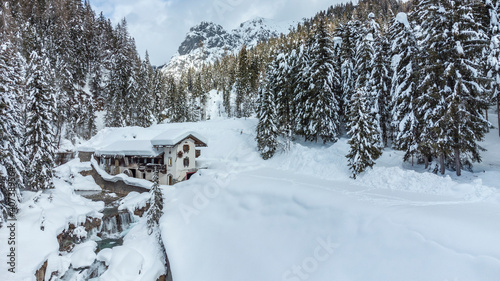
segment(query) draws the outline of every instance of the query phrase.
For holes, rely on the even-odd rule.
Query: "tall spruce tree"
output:
[[[278,129],[280,133],[286,140],[285,149],[288,149],[291,141],[295,121],[293,117],[294,107],[293,103],[294,95],[293,79],[291,75],[291,65],[295,62],[294,58],[296,54],[293,50],[291,54],[287,53],[285,47],[281,46],[267,70],[266,91],[273,93],[275,100],[277,123]]]
[[[372,106],[369,113],[374,118],[377,129],[379,127],[377,115],[378,113],[378,98],[375,86],[375,82],[373,79],[373,66],[375,54],[373,38],[373,34],[364,29],[363,31],[365,35],[357,42],[355,58],[355,66],[354,71],[356,75],[355,78],[355,85],[356,91],[363,90],[361,91],[370,97]]]
[[[150,73],[149,84],[150,92],[153,96],[153,102],[152,113],[154,117],[154,122],[159,123],[164,120],[163,111],[167,108],[168,104],[166,95],[170,90],[169,86],[172,86],[168,82],[167,78],[160,69],[153,69],[152,73]]]
[[[163,213],[163,205],[164,205],[162,192],[159,183],[159,174],[158,167],[155,166],[154,169],[153,176],[152,180],[153,184],[150,190],[150,197],[149,202],[150,206],[148,210],[146,215],[147,219],[148,233],[150,236],[154,231],[158,232],[159,221]]]
[[[134,91],[133,95],[136,102],[132,103],[136,106],[131,106],[134,110],[134,115],[131,120],[131,125],[141,126],[144,127],[150,127],[153,123],[153,107],[154,97],[151,91],[149,78],[151,80],[153,70],[150,64],[149,60],[149,56],[146,51],[145,59],[136,67],[135,79],[132,91]]]
[[[27,179],[26,184],[29,189],[36,190],[53,188],[52,175],[52,170],[54,166],[54,134],[52,126],[54,119],[56,102],[54,92],[53,76],[48,59],[42,50],[40,55],[34,50],[30,56],[30,62],[27,70],[26,89],[28,94],[27,101],[27,108],[28,112],[24,145],[26,154],[28,160],[26,164],[27,172]]]
[[[416,89],[417,79],[417,64],[418,48],[416,39],[406,13],[398,13],[395,18],[389,30],[391,44],[392,62],[394,67],[391,85],[391,93],[393,108],[392,112],[393,148],[405,151],[404,159],[405,161],[414,156],[418,152],[419,130],[419,124],[416,100],[418,96]]]
[[[188,88],[186,79],[183,75],[179,82],[172,90],[169,98],[171,101],[170,113],[169,117],[171,122],[184,122],[188,121],[188,117],[187,96]]]
[[[456,1],[442,0],[435,3],[423,1],[416,12],[421,21],[422,35],[422,47],[427,54],[421,68],[423,78],[419,89],[423,94],[419,98],[421,120],[425,120],[427,125],[423,127],[424,142],[424,148],[431,149],[431,153],[440,157],[440,172],[444,175],[446,158],[453,155],[454,160],[453,165],[457,175],[461,175],[461,155],[468,156],[473,161],[480,161],[478,140],[482,140],[487,130],[487,122],[482,114],[487,108],[485,97],[484,76],[479,60],[486,45],[486,31],[479,21],[475,21],[474,14],[469,1]]]
[[[334,47],[332,39],[327,30],[326,24],[323,19],[316,25],[314,34],[309,43],[309,65],[306,83],[305,95],[301,110],[304,114],[302,120],[305,124],[304,128],[306,139],[317,142],[318,137],[322,139],[324,143],[337,141],[337,138],[340,133],[340,109],[336,90],[340,84],[340,74],[335,72]]]
[[[379,35],[374,38],[374,50],[373,67],[371,77],[374,85],[374,94],[376,98],[376,106],[377,114],[376,116],[379,124],[380,138],[384,147],[387,146],[389,138],[391,137],[391,126],[390,122],[391,120],[392,102],[390,97],[391,81],[391,66],[389,44],[388,40],[386,36],[387,30],[379,31]],[[373,24],[373,26],[378,27],[378,24]]]
[[[278,141],[279,131],[276,122],[277,118],[276,113],[276,108],[274,103],[275,97],[271,87],[268,82],[267,86],[261,94],[259,107],[258,116],[259,121],[257,127],[257,134],[256,138],[258,149],[261,155],[264,160],[271,158],[275,153],[278,147]]]
[[[365,171],[367,167],[372,167],[375,163],[375,161],[381,154],[379,139],[378,127],[371,113],[371,109],[373,106],[373,100],[369,93],[365,91],[365,88],[360,87],[351,98],[350,104],[349,121],[348,127],[350,128],[348,134],[350,138],[348,142],[350,146],[350,150],[347,156],[348,160],[348,165],[352,173],[352,178],[356,179],[357,175]]]
[[[132,111],[128,110],[128,104],[135,104],[133,92],[134,72],[136,60],[134,50],[134,46],[128,34],[126,21],[124,18],[115,31],[116,40],[110,66],[109,77],[106,88],[107,97],[106,102],[106,108],[105,124],[109,127],[119,127],[128,125]]]
[[[347,117],[349,110],[348,104],[355,90],[356,75],[355,72],[355,61],[354,61],[356,50],[356,46],[362,36],[362,26],[360,21],[354,19],[349,21],[343,25],[341,24],[337,30],[337,36],[343,40],[340,48],[341,66],[341,87],[342,91],[341,108],[343,108],[343,115]]]
[[[308,91],[311,83],[309,75],[310,73],[310,58],[309,51],[305,43],[302,43],[290,53],[291,61],[289,73],[293,79],[293,83],[287,83],[291,86],[292,94],[289,98],[293,100],[289,106],[288,118],[291,121],[287,122],[292,126],[290,131],[307,140],[309,135],[308,125],[310,112],[306,107],[308,100]]]
[[[235,90],[236,98],[235,96],[236,116],[238,118],[245,117],[249,117],[251,113],[251,108],[243,108],[243,104],[248,104],[247,100],[252,98],[251,78],[249,58],[247,50],[245,44],[240,51],[238,57],[238,65],[236,77]]]
[[[489,49],[490,51],[487,58],[489,66],[488,76],[491,80],[492,95],[491,96],[492,100],[496,102],[496,111],[499,113],[497,123],[500,129],[500,14],[500,1],[494,0],[487,0],[486,2],[489,12],[489,16],[490,20],[489,27],[490,45]],[[500,135],[500,130],[499,131],[499,137]]]
[[[23,153],[21,144],[22,136],[21,126],[22,110],[21,98],[24,91],[24,82],[22,65],[23,63],[21,56],[10,41],[10,34],[4,34],[0,35],[5,40],[0,46],[0,226],[6,221],[8,216],[13,217],[18,210],[18,206],[21,196],[20,189],[24,187],[24,179],[25,169],[23,164],[25,159]],[[0,21],[4,18],[0,8]]]

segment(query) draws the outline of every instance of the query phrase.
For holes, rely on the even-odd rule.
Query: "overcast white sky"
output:
[[[326,9],[331,5],[342,2],[349,2],[349,0],[216,0],[89,0],[97,13],[103,12],[115,25],[123,18],[127,19],[129,32],[135,38],[138,51],[143,58],[146,50],[149,52],[151,63],[155,65],[161,65],[168,62],[177,51],[178,47],[191,27],[198,24],[202,21],[210,21],[220,24],[228,30],[235,28],[242,22],[258,17],[273,19],[279,21],[296,21],[306,17],[311,17],[319,11]]]

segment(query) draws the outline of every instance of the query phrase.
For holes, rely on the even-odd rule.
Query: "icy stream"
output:
[[[102,250],[107,248],[111,248],[123,245],[123,238],[134,225],[135,225],[136,221],[133,214],[127,211],[119,211],[117,205],[119,198],[115,197],[114,200],[110,200],[109,194],[96,192],[85,192],[79,195],[81,195],[95,201],[105,201],[105,208],[102,212],[103,216],[101,225],[98,230],[88,233],[89,240],[95,241],[97,244],[96,254]],[[76,269],[72,267],[59,280],[69,281],[86,280],[98,280],[101,275],[106,271],[107,267],[105,263],[96,259],[90,267],[80,268]]]

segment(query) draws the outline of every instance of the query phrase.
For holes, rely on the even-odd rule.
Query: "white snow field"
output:
[[[99,147],[121,139],[148,137],[167,129],[186,129],[197,132],[207,139],[208,145],[197,160],[199,166],[209,167],[201,170],[189,180],[172,186],[163,186],[165,203],[164,214],[160,222],[163,241],[167,251],[174,281],[237,281],[358,280],[479,281],[500,280],[500,140],[497,129],[493,129],[482,145],[489,150],[483,154],[484,163],[475,164],[474,172],[466,172],[458,179],[451,170],[444,176],[425,171],[422,166],[402,162],[402,153],[387,148],[374,168],[352,180],[347,165],[348,140],[342,138],[337,143],[324,145],[297,141],[287,153],[278,153],[272,160],[263,161],[256,150],[255,135],[256,119],[219,119],[214,112],[210,121],[196,123],[164,124],[146,128],[105,129],[85,145]],[[64,272],[70,265],[82,267],[89,265],[96,259],[104,261],[110,268],[98,280],[154,280],[164,272],[160,252],[153,236],[147,235],[145,218],[140,219],[125,236],[123,245],[94,254],[95,242],[89,241],[75,248],[74,253],[58,255],[57,235],[71,222],[76,223],[88,216],[100,217],[103,204],[90,201],[74,194],[73,189],[88,190],[99,189],[91,178],[77,175],[78,171],[89,168],[91,164],[73,161],[57,169],[58,178],[51,203],[48,193],[43,193],[36,204],[32,199],[35,193],[26,192],[17,223],[17,274],[7,273],[6,241],[9,234],[6,228],[0,229],[0,280],[35,280],[34,272],[49,258],[49,269]],[[130,193],[119,209],[144,206],[147,194]],[[102,138],[108,130],[114,130],[113,138]],[[40,225],[43,217],[45,229],[41,232]]]
[[[174,124],[169,126],[186,126],[208,138],[208,146],[200,158],[209,169],[200,171],[190,180],[165,189],[165,213],[161,221],[163,238],[169,257],[175,281],[211,280],[215,281],[274,280],[438,280],[443,281],[500,280],[500,152],[498,130],[492,130],[484,146],[490,150],[484,153],[484,163],[477,164],[474,173],[466,172],[457,179],[450,170],[443,176],[424,171],[422,166],[402,162],[402,153],[386,149],[374,168],[355,180],[350,179],[345,156],[348,150],[347,139],[342,139],[332,145],[304,143],[293,144],[289,152],[280,154],[267,161],[260,160],[254,139],[256,120],[218,120],[192,124]]]

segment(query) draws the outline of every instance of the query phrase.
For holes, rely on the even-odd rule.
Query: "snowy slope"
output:
[[[181,44],[177,53],[172,57],[170,61],[162,70],[166,73],[178,78],[182,70],[192,67],[197,68],[201,67],[203,63],[211,63],[227,54],[236,53],[240,50],[242,46],[253,47],[260,41],[267,40],[274,37],[278,37],[281,33],[287,34],[291,26],[296,24],[292,22],[279,22],[262,18],[258,18],[241,23],[239,27],[231,31],[227,31],[221,26],[217,24],[209,22],[203,22],[196,26],[192,27]]]
[[[52,265],[49,270],[64,272],[73,261],[75,265],[84,265],[88,258],[92,259],[93,247],[92,242],[81,246],[81,252],[76,251],[74,258],[71,254],[62,257],[58,255],[59,245],[56,237],[66,229],[70,223],[76,225],[83,224],[87,217],[102,218],[100,211],[104,208],[104,202],[94,202],[73,193],[76,185],[84,190],[87,182],[89,190],[96,186],[95,182],[76,174],[82,170],[89,170],[90,166],[81,165],[78,161],[73,161],[61,169],[56,169],[56,174],[59,178],[54,181],[55,189],[37,193],[28,191],[23,192],[23,201],[20,206],[21,212],[17,215],[15,239],[16,243],[16,273],[13,274],[7,271],[6,249],[7,245],[8,229],[0,228],[0,249],[2,254],[0,258],[0,280],[35,280],[34,272],[41,267],[45,260],[50,259]],[[74,179],[75,187],[69,178]],[[86,232],[80,228],[74,231],[81,230],[83,234]],[[76,176],[70,177],[70,173]]]
[[[206,136],[210,144],[200,159],[208,166],[209,170],[202,170],[189,181],[165,189],[166,209],[162,221],[162,235],[171,263],[174,280],[460,280],[497,280],[500,275],[500,223],[500,182],[488,180],[500,171],[497,160],[489,157],[498,154],[499,137],[489,138],[499,132],[494,129],[485,144],[493,149],[484,155],[485,162],[478,166],[475,173],[467,173],[461,178],[454,177],[451,172],[444,177],[423,171],[421,166],[412,167],[401,161],[402,154],[387,149],[375,168],[355,181],[349,178],[346,157],[348,147],[346,138],[331,146],[325,146],[307,143],[293,145],[291,151],[268,161],[261,160],[255,148],[254,133],[257,120],[217,120],[191,124],[173,124],[168,126],[185,126]]]

